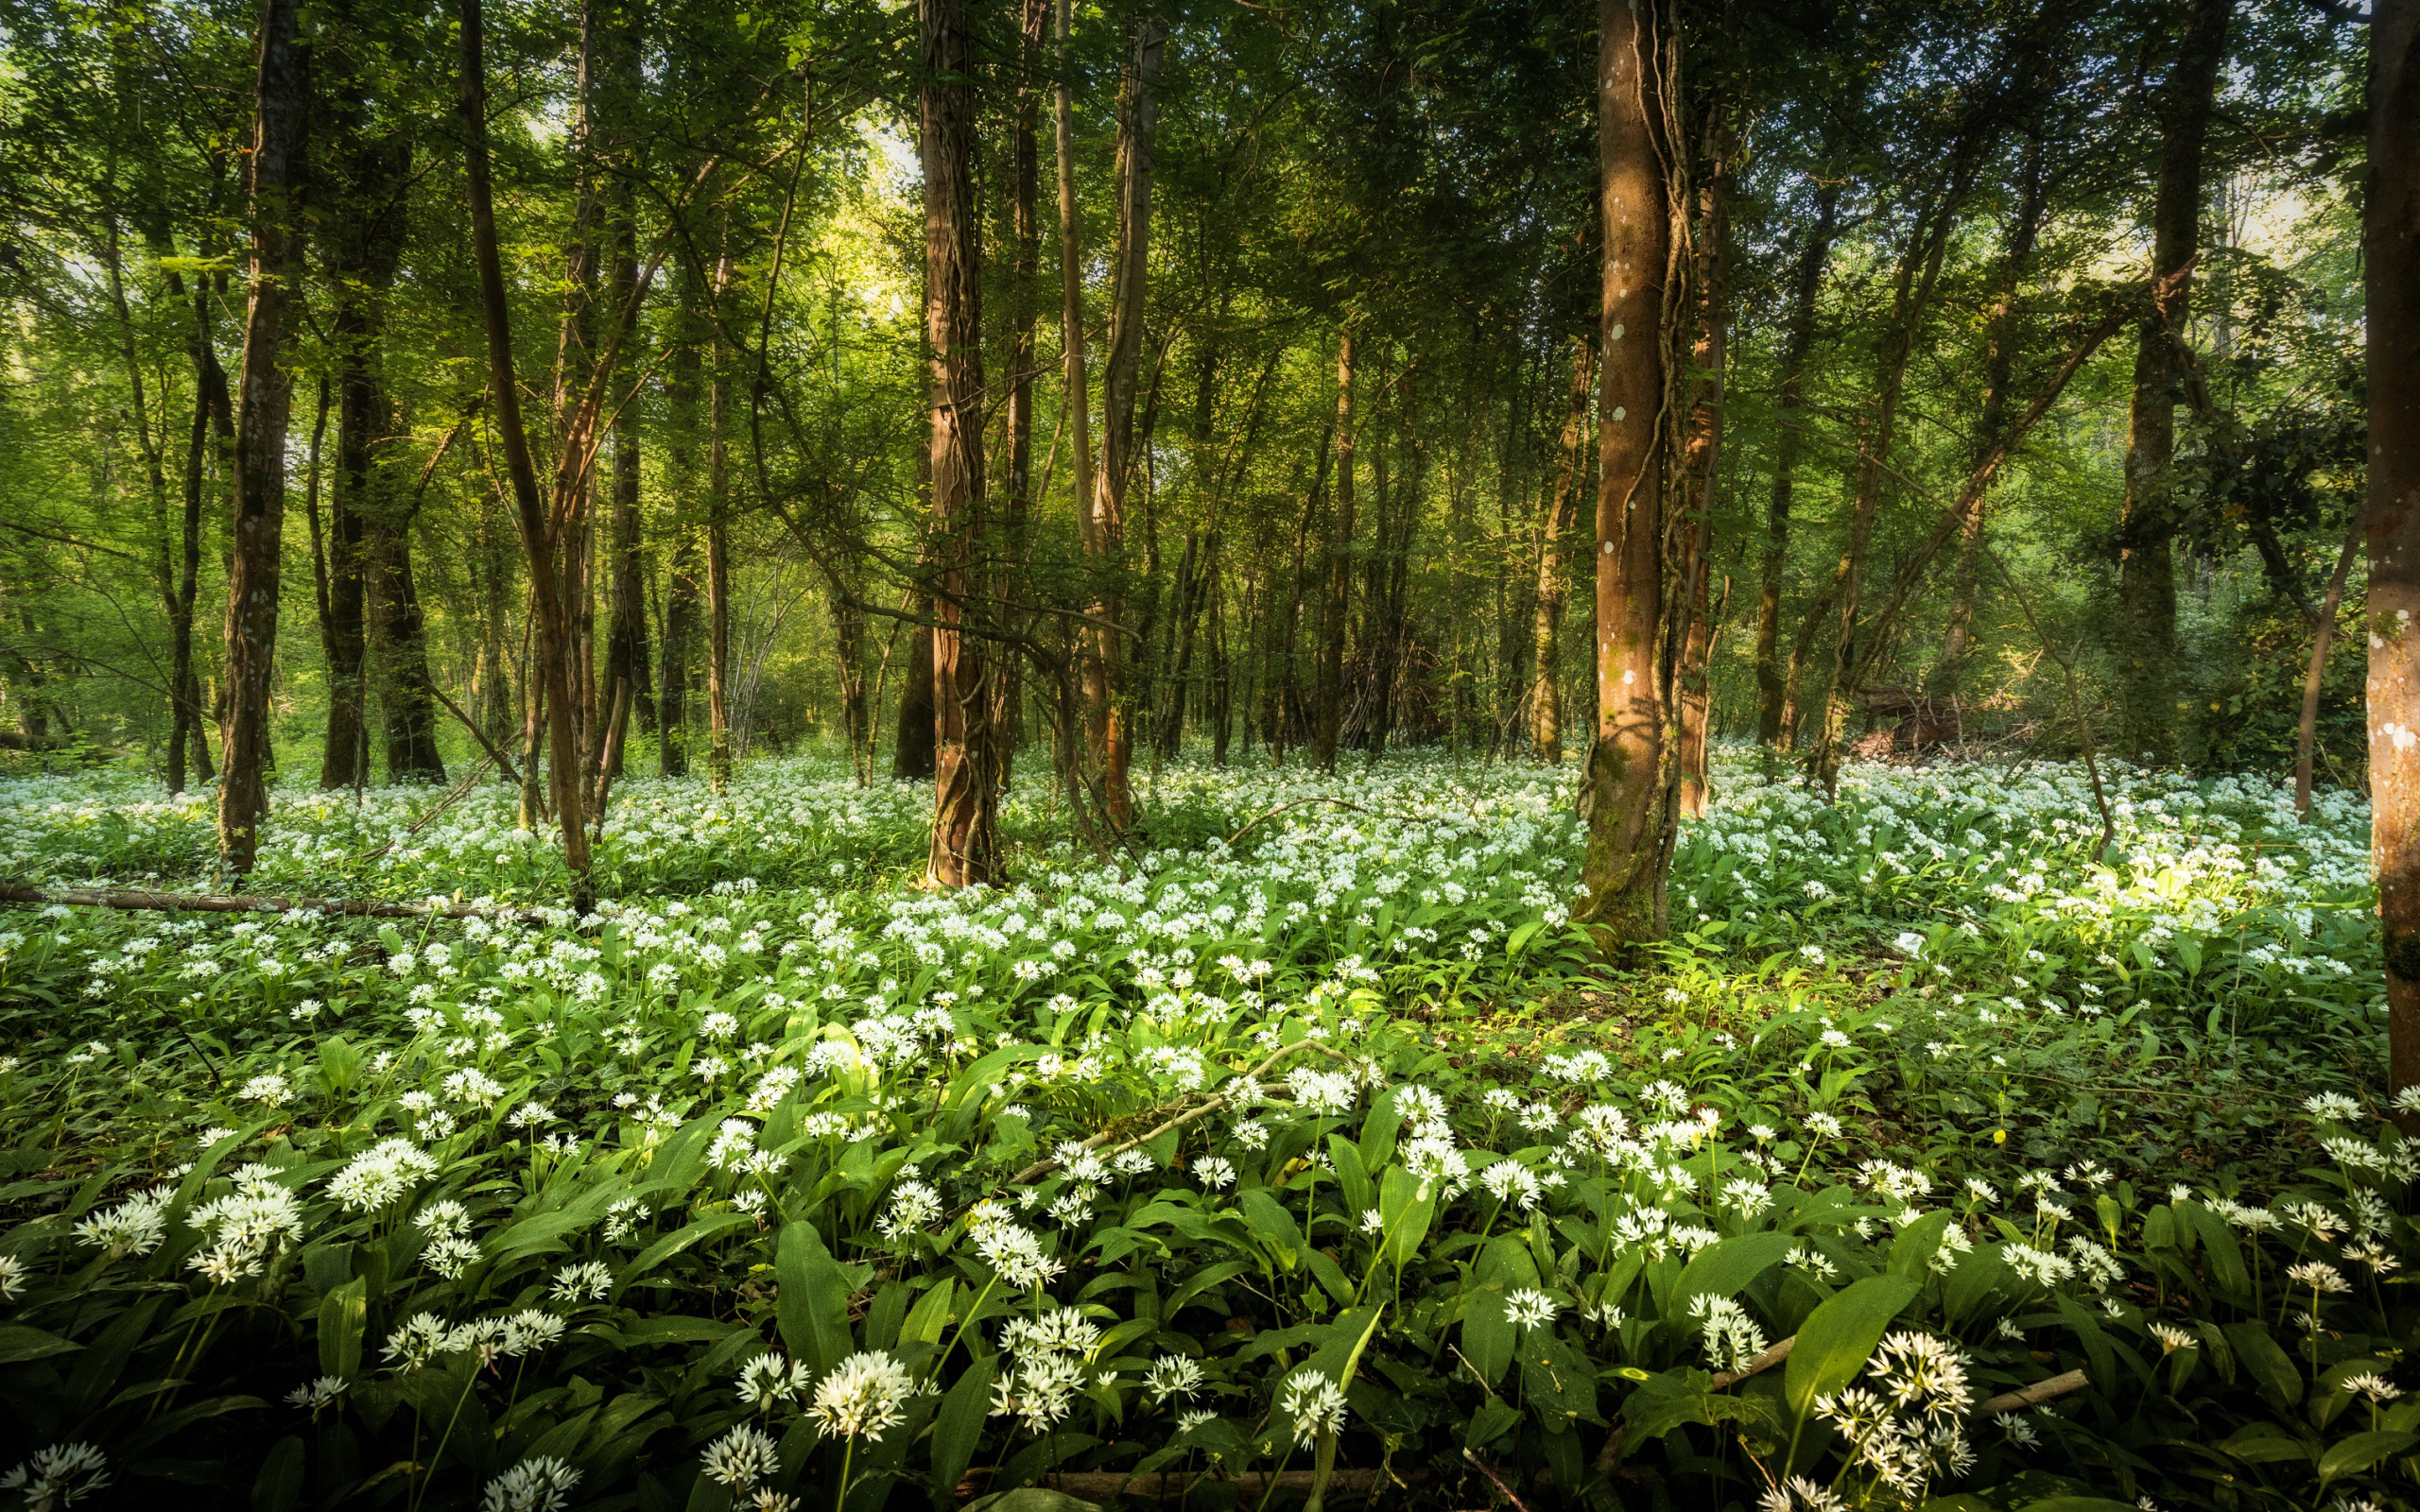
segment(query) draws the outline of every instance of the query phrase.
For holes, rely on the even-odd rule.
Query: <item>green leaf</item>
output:
[[[1800,1241],[1796,1236],[1774,1231],[1759,1231],[1730,1237],[1702,1250],[1682,1271],[1667,1314],[1670,1319],[1685,1319],[1687,1304],[1697,1296],[1709,1294],[1726,1297],[1734,1297],[1766,1270],[1781,1263]]]
[[[1506,1311],[1506,1298],[1500,1291],[1489,1289],[1468,1295],[1461,1316],[1462,1350],[1471,1367],[1482,1383],[1492,1388],[1512,1361],[1517,1332]]]
[[[978,1357],[949,1389],[938,1411],[932,1434],[934,1483],[944,1488],[956,1486],[961,1481],[977,1452],[988,1412],[997,1356]]]
[[[2238,1359],[2251,1371],[2263,1396],[2282,1411],[2290,1408],[2301,1400],[2304,1384],[2298,1366],[2257,1320],[2224,1325],[2223,1332]]]
[[[1793,1414],[1805,1416],[1817,1397],[1839,1391],[1854,1382],[1890,1324],[1917,1294],[1917,1284],[1900,1276],[1874,1276],[1859,1280],[1819,1304],[1802,1324],[1785,1367],[1784,1395]]]
[[[301,1504],[304,1486],[307,1453],[302,1438],[290,1435],[279,1440],[269,1452],[255,1481],[252,1495],[252,1512],[290,1512]]]
[[[1919,1280],[1942,1244],[1945,1232],[1955,1215],[1949,1210],[1942,1209],[1925,1214],[1902,1229],[1893,1241],[1888,1263],[1891,1274]]]
[[[2119,1503],[2109,1499],[2086,1496],[2062,1496],[2030,1502],[2019,1512],[2140,1512],[2133,1503]]]
[[[1500,1399],[1490,1397],[1466,1424],[1462,1442],[1467,1449],[1479,1450],[1515,1429],[1522,1421],[1522,1413]]]
[[[778,1241],[775,1263],[777,1287],[776,1309],[779,1330],[791,1357],[808,1363],[820,1376],[832,1370],[852,1351],[848,1319],[848,1299],[851,1289],[813,1223],[797,1219],[783,1226]]]
[[[79,1349],[82,1346],[31,1327],[12,1324],[0,1324],[0,1365],[16,1364]]]
[[[2333,1445],[2321,1457],[2317,1468],[2322,1488],[2342,1476],[2360,1472],[2420,1443],[2420,1435],[2381,1430],[2359,1433]]]
[[[1252,1268],[1249,1263],[1241,1261],[1225,1261],[1206,1266],[1190,1277],[1170,1295],[1163,1309],[1162,1317],[1172,1320],[1183,1307],[1191,1303],[1206,1291]]]
[[[673,1233],[659,1240],[643,1251],[618,1278],[619,1285],[624,1288],[666,1260],[694,1245],[754,1220],[750,1214],[735,1211],[710,1215],[691,1222]]]
[[[1281,1265],[1288,1269],[1297,1263],[1305,1244],[1301,1230],[1288,1211],[1268,1188],[1254,1188],[1240,1194],[1238,1205],[1251,1233],[1274,1251]]]
[[[965,1504],[961,1512],[1098,1512],[1098,1503],[1085,1502],[1061,1491],[1043,1487],[1026,1486],[984,1496]]]
[[[368,1309],[366,1279],[356,1278],[330,1291],[320,1301],[318,1336],[320,1373],[349,1380],[359,1378]]]

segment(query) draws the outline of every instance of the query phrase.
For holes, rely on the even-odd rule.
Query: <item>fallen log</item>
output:
[[[297,910],[354,917],[480,919],[535,924],[550,922],[544,911],[435,902],[405,902],[373,900],[176,893],[135,889],[45,888],[15,884],[0,884],[0,902],[67,905],[125,910],[227,913],[284,913]]]

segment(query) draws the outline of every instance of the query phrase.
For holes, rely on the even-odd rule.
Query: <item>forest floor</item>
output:
[[[1582,838],[1564,770],[1409,753],[1338,773],[1178,765],[1150,780],[1132,850],[1104,861],[1067,843],[1046,795],[1018,789],[1003,808],[1011,885],[957,896],[920,888],[928,789],[854,783],[822,757],[753,763],[720,795],[696,781],[627,781],[600,836],[595,916],[402,920],[25,908],[0,921],[0,1466],[22,1461],[26,1494],[159,1481],[280,1506],[895,1506],[1039,1482],[1098,1502],[1138,1472],[1204,1478],[1209,1503],[1381,1487],[1442,1506],[1584,1484],[1611,1501],[1912,1506],[1956,1491],[2007,1508],[2059,1495],[2311,1506],[2310,1490],[2406,1497],[2420,1413],[2390,1380],[2416,1319],[2398,1290],[2412,1160],[2382,1115],[2383,1017],[2362,803],[2325,794],[2306,824],[2270,781],[2111,772],[2111,845],[2083,771],[2056,764],[1850,767],[1836,804],[1730,750],[1675,862],[1671,941],[1607,969],[1570,921]],[[511,791],[281,794],[252,891],[551,907],[565,881],[548,838],[516,830]],[[109,773],[0,781],[0,869],[21,884],[193,888],[210,865],[210,803]],[[1969,1418],[1986,1398],[2074,1369],[2056,1407]]]

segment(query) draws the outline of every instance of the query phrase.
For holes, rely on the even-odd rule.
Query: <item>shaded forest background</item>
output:
[[[2081,734],[2060,659],[2073,659],[2096,745],[2130,758],[2276,772],[2290,765],[2306,658],[2362,485],[2359,234],[2364,26],[2314,0],[1836,6],[1689,7],[1686,94],[1703,277],[1692,395],[1720,419],[1683,465],[1706,508],[1703,730],[1803,749],[1834,693],[1865,747],[2071,754]],[[1440,745],[1474,757],[1578,756],[1590,727],[1599,223],[1592,7],[1412,3],[1077,8],[980,6],[966,13],[985,452],[981,567],[1014,584],[992,630],[1061,665],[1105,603],[1124,627],[1119,703],[1138,764]],[[629,708],[620,763],[634,772],[847,740],[864,775],[929,775],[929,595],[936,565],[917,91],[930,79],[913,9],[866,4],[664,7],[593,1],[488,12],[486,122],[517,369],[538,416],[596,375],[602,439],[562,551],[590,709]],[[256,5],[7,3],[0,19],[0,692],[18,746],[107,747],[190,785],[222,759],[237,359],[243,337],[261,23]],[[269,733],[282,784],[457,779],[483,759],[527,765],[536,627],[482,330],[452,11],[349,0],[300,13],[306,65],[280,364],[289,375]],[[2362,572],[2342,592],[2319,721],[2319,780],[2361,784]],[[1061,734],[1037,669],[1000,712],[1032,748]],[[2141,287],[2181,234],[2188,293],[2173,334]],[[1070,267],[1090,364],[1071,389],[1063,317]],[[1944,522],[1996,446],[2008,456],[1945,540]],[[1115,490],[1120,531],[1103,540],[1078,501]],[[1066,94],[1064,224],[1053,116]]]

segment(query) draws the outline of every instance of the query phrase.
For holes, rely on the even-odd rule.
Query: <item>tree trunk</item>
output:
[[[1838,229],[1838,185],[1828,178],[1819,185],[1816,220],[1805,230],[1794,270],[1792,302],[1780,356],[1775,402],[1777,433],[1775,465],[1759,579],[1759,607],[1754,662],[1759,690],[1757,742],[1768,750],[1782,743],[1786,685],[1778,656],[1780,610],[1792,500],[1794,468],[1805,447],[1798,416],[1803,404],[1806,371],[1815,335],[1817,304],[1828,254]]]
[[[1113,824],[1124,828],[1135,817],[1130,782],[1133,715],[1125,667],[1123,556],[1129,488],[1137,459],[1136,409],[1142,364],[1158,82],[1167,28],[1159,16],[1146,12],[1132,21],[1132,46],[1119,102],[1116,160],[1117,224],[1113,296],[1103,380],[1101,464],[1094,480],[1088,543],[1096,559],[1094,668],[1087,673],[1096,764],[1100,776],[1104,810]]]
[[[2007,421],[2008,392],[2013,375],[2015,338],[2014,298],[2029,269],[2047,209],[2048,184],[2045,163],[2046,136],[2038,130],[2030,133],[2019,175],[2019,200],[2010,222],[1985,334],[1984,395],[1976,421],[1972,448],[1973,465],[1979,465],[1998,441]],[[1980,497],[1962,524],[1959,554],[1953,574],[1952,596],[1941,657],[1926,683],[1934,694],[1954,697],[1959,675],[1971,644],[1974,603],[1980,582],[1987,500]]]
[[[270,686],[278,619],[285,479],[285,450],[292,375],[279,367],[286,290],[298,265],[298,186],[302,171],[309,91],[307,50],[298,35],[296,0],[265,0],[258,48],[253,141],[250,172],[251,284],[236,402],[236,451],[233,509],[234,541],[225,633],[230,710],[224,739],[217,820],[222,867],[239,878],[253,868],[258,825],[269,809],[264,771],[268,755]]]
[[[1062,327],[1064,399],[1073,446],[1073,497],[1081,546],[1089,558],[1099,557],[1094,505],[1097,485],[1093,462],[1081,283],[1082,271],[1075,195],[1068,43],[1071,26],[1071,0],[1056,0],[1055,26],[1060,75],[1055,96],[1055,149],[1063,290]],[[1099,653],[1100,637],[1083,628],[1080,657],[1086,739],[1098,771],[1099,751],[1105,742],[1110,679]]]
[[[717,321],[709,357],[708,396],[707,503],[705,569],[707,626],[707,714],[709,740],[708,769],[710,784],[717,794],[728,788],[733,759],[730,724],[730,593],[728,449],[729,355]],[[732,261],[727,242],[712,291],[718,308],[731,276]]]
[[[1581,335],[1572,342],[1570,388],[1552,497],[1539,542],[1533,633],[1532,740],[1536,758],[1553,765],[1562,762],[1561,625],[1565,595],[1562,544],[1576,524],[1596,354],[1593,340]]]
[[[1007,399],[1007,481],[1004,515],[1006,572],[994,596],[1004,601],[1017,598],[1030,553],[1029,519],[1033,499],[1032,453],[1041,236],[1039,203],[1038,94],[1029,81],[1039,67],[1045,28],[1050,14],[1050,0],[1021,0],[1020,54],[1028,82],[1018,89],[1012,126],[1012,205],[1013,260],[1011,272],[1011,370]],[[990,763],[1002,791],[1011,785],[1013,755],[1024,740],[1023,654],[1002,647],[993,666],[996,689],[990,728],[996,747]],[[1031,621],[1017,615],[1010,627],[1022,632]]]
[[[1702,816],[1707,798],[1707,752],[1710,691],[1708,665],[1715,626],[1711,599],[1713,524],[1720,466],[1728,326],[1729,141],[1720,126],[1711,174],[1703,190],[1695,299],[1697,310],[1688,430],[1683,448],[1681,476],[1694,518],[1688,522],[1689,546],[1684,572],[1686,627],[1678,671],[1678,805],[1682,816]]]
[[[368,532],[374,633],[386,741],[388,779],[391,782],[445,782],[445,768],[437,739],[438,709],[427,656],[425,624],[411,563],[410,527],[417,513],[416,501],[389,496]]]
[[[669,778],[688,775],[689,713],[687,706],[701,603],[700,579],[702,575],[695,531],[683,528],[676,536],[669,569],[670,583],[666,595],[659,682],[659,776]]]
[[[562,452],[552,506],[542,495],[524,428],[493,212],[487,136],[482,0],[459,0],[460,100],[468,203],[489,362],[490,396],[530,574],[530,604],[537,629],[537,663],[529,686],[531,748],[525,753],[525,776],[535,782],[537,725],[544,722],[548,747],[547,781],[572,881],[572,903],[584,912],[594,901],[576,733],[570,716],[575,647],[570,643],[570,617],[561,560],[562,535],[555,521],[568,521],[595,455],[593,433],[597,394],[567,407],[561,427]]]
[[[934,711],[935,808],[926,874],[933,884],[951,886],[984,885],[992,882],[997,843],[989,687],[977,641],[963,629],[978,551],[984,482],[978,201],[975,174],[976,132],[969,18],[963,0],[920,0],[920,37],[925,79],[919,95],[925,212],[925,333],[931,371],[930,443],[933,536],[939,569],[931,644]]]
[[[1827,794],[1834,789],[1854,701],[1849,669],[1857,659],[1861,587],[1874,525],[1892,479],[1890,460],[1907,372],[1960,210],[1971,187],[1981,143],[1980,130],[1969,130],[1952,150],[1939,199],[1912,229],[1894,278],[1892,304],[1877,362],[1874,398],[1861,424],[1853,480],[1851,516],[1834,575],[1811,610],[1794,645],[1785,693],[1785,726],[1794,726],[1800,675],[1824,615],[1835,616],[1831,674],[1807,769]]]
[[[1595,525],[1597,724],[1582,782],[1581,807],[1589,833],[1582,866],[1587,895],[1573,911],[1605,951],[1662,936],[1667,927],[1666,886],[1674,837],[1673,785],[1666,742],[1662,474],[1666,457],[1662,414],[1666,387],[1662,312],[1669,254],[1669,205],[1662,170],[1672,146],[1658,139],[1665,43],[1651,30],[1652,14],[1627,0],[1600,0],[1597,97],[1602,226],[1599,491]]]
[[[612,426],[613,455],[610,559],[611,617],[606,669],[607,686],[628,680],[642,730],[657,726],[649,664],[642,564],[640,404],[626,398]],[[636,233],[632,188],[626,180],[616,189],[614,207],[612,278],[613,302],[617,309],[635,298],[637,270]]]
[[[2197,252],[2204,145],[2219,74],[2224,61],[2232,0],[2191,0],[2181,44],[2163,99],[2161,154],[2152,217],[2152,311],[2142,323],[2134,380],[2124,478],[2117,633],[2122,702],[2121,753],[2126,759],[2164,764],[2176,759],[2175,583],[2172,540],[2177,524],[2172,475],[2175,408],[2182,399],[2185,360],[2180,343],[2189,313],[2190,265]]]
[[[2420,614],[2420,157],[2409,149],[2420,123],[2420,2],[2377,0],[2372,10],[2368,87],[2370,163],[2363,241],[2363,276],[2366,300],[2368,471],[2365,501],[2369,647],[2367,693],[2374,869],[2377,881],[2389,1016],[2390,1086],[2397,1093],[2420,1082],[2420,628],[2413,623]],[[2398,1119],[2408,1136],[2420,1129],[2420,1114],[2403,1112]]]
[[[1349,317],[1339,336],[1337,412],[1333,427],[1336,460],[1330,535],[1326,552],[1327,582],[1324,589],[1314,694],[1313,760],[1322,772],[1334,772],[1342,730],[1343,677],[1351,581],[1351,554],[1354,535],[1356,421],[1354,407],[1355,332]]]

